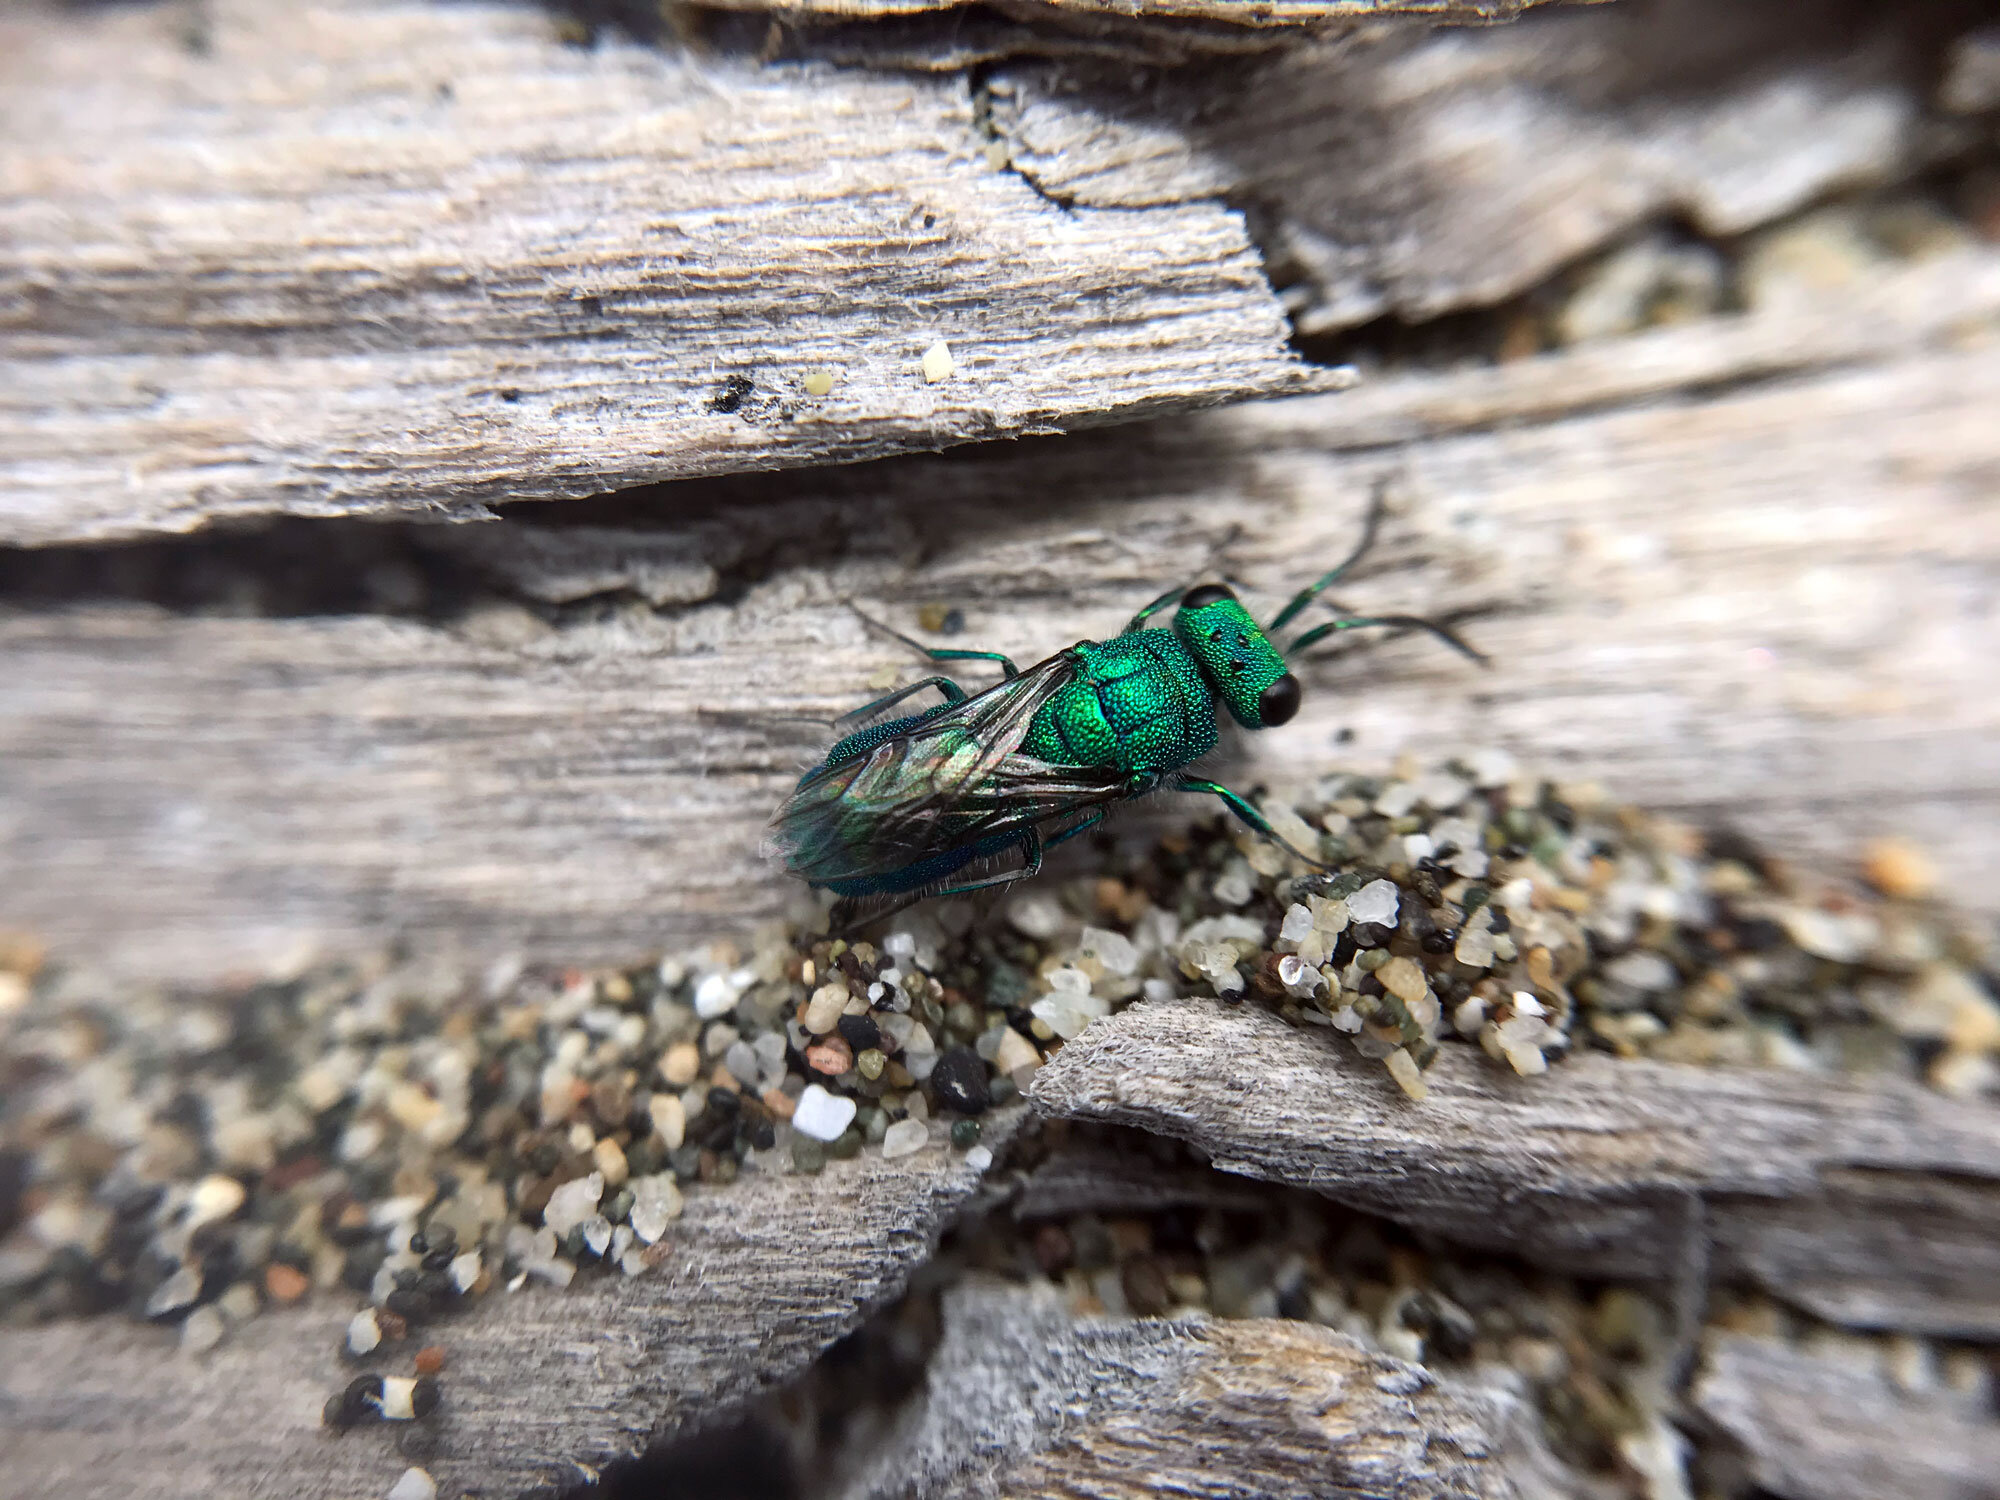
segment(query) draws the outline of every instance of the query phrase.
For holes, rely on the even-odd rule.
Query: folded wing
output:
[[[876,744],[867,752],[810,774],[776,812],[763,843],[766,854],[781,860],[789,871],[815,883],[881,875],[938,853],[985,843],[1122,797],[1126,779],[1116,771],[1055,765],[1020,753],[1019,747],[1040,707],[1074,676],[1073,660],[1065,652]]]

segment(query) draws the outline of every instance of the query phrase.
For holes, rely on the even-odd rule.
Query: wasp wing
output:
[[[1039,709],[1074,676],[1073,660],[1065,652],[944,711],[929,715],[862,753],[809,774],[774,815],[763,847],[795,874],[815,883],[883,875],[931,855],[1000,837],[1123,793],[1124,777],[1112,771],[1054,765],[1019,753],[1019,747]]]

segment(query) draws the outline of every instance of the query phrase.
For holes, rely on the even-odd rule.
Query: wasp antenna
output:
[[[1475,648],[1444,624],[1420,617],[1408,615],[1384,616],[1345,616],[1313,628],[1295,639],[1284,651],[1287,656],[1303,650],[1332,634],[1345,630],[1378,627],[1423,630],[1482,667],[1492,667],[1491,658]]]

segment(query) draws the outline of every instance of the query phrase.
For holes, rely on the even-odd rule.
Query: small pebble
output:
[[[834,386],[835,378],[833,372],[825,369],[815,369],[806,373],[802,381],[803,387],[808,395],[815,397],[822,397],[828,394]]]
[[[678,1149],[684,1143],[687,1119],[685,1107],[678,1095],[662,1093],[652,1096],[648,1109],[654,1131],[669,1150]]]
[[[1886,836],[1869,844],[1864,854],[1864,871],[1869,883],[1884,895],[1893,899],[1920,900],[1932,894],[1937,885],[1938,875],[1935,864],[1920,847],[1906,839]]]
[[[693,1002],[696,1015],[705,1020],[718,1018],[732,1012],[738,1004],[743,986],[737,982],[734,975],[716,973],[706,976],[696,987]]]
[[[889,1125],[882,1141],[882,1155],[891,1159],[914,1154],[928,1144],[928,1131],[924,1123],[908,1119]]]
[[[417,1378],[394,1377],[386,1376],[382,1379],[381,1412],[385,1419],[398,1421],[415,1419],[417,1415],[415,1393],[419,1382]]]
[[[978,1145],[966,1152],[965,1159],[966,1164],[975,1171],[984,1172],[993,1164],[993,1155],[990,1149],[983,1145]]]
[[[606,1137],[595,1144],[591,1155],[605,1186],[615,1188],[623,1184],[629,1175],[629,1167],[625,1152],[616,1140]]]
[[[1388,926],[1395,924],[1399,908],[1400,894],[1397,885],[1386,879],[1378,879],[1367,884],[1347,898],[1348,915],[1354,923],[1372,923]]]
[[[247,1198],[247,1190],[239,1180],[223,1174],[214,1174],[202,1179],[195,1187],[189,1199],[186,1222],[189,1228],[196,1228],[229,1218],[241,1208]]]
[[[629,1224],[639,1239],[650,1245],[658,1242],[665,1233],[669,1223],[684,1211],[684,1199],[671,1173],[662,1173],[633,1180],[633,1202],[629,1214]]]
[[[824,1076],[837,1078],[851,1069],[855,1062],[852,1050],[844,1038],[833,1034],[805,1051],[807,1066]]]
[[[940,339],[927,348],[922,355],[921,366],[926,384],[935,384],[948,378],[955,372],[956,366],[948,345]]]
[[[664,1080],[676,1088],[683,1088],[692,1083],[698,1074],[700,1066],[700,1051],[693,1042],[681,1042],[667,1049],[660,1062],[660,1072]]]
[[[990,1102],[986,1065],[971,1047],[958,1046],[941,1054],[930,1078],[931,1086],[940,1106],[967,1115],[984,1113]]]
[[[417,1351],[412,1363],[417,1375],[435,1375],[441,1372],[445,1363],[445,1352],[441,1346],[429,1345]]]
[[[593,1172],[584,1177],[561,1184],[551,1195],[542,1216],[544,1224],[560,1238],[595,1214],[602,1198],[605,1180],[601,1172]]]
[[[336,1396],[328,1400],[323,1409],[322,1420],[326,1426],[341,1430],[380,1417],[381,1377],[372,1373],[357,1376]]]
[[[362,1356],[371,1352],[382,1343],[382,1331],[375,1308],[367,1308],[355,1314],[349,1323],[346,1336],[346,1345],[351,1354]]]
[[[1413,1100],[1420,1102],[1427,1097],[1428,1087],[1415,1061],[1406,1048],[1398,1047],[1384,1060],[1391,1076],[1405,1094]]]
[[[169,1316],[193,1304],[202,1292],[203,1278],[198,1268],[184,1265],[162,1282],[149,1297],[146,1306],[147,1317],[154,1318]]]
[[[791,1123],[795,1130],[820,1141],[831,1142],[839,1138],[856,1117],[857,1105],[855,1099],[831,1094],[817,1083],[807,1086],[800,1096]]]
[[[406,1469],[387,1493],[386,1500],[435,1500],[438,1488],[425,1468],[411,1467]]]
[[[825,1036],[835,1029],[850,997],[845,982],[830,982],[814,992],[808,1003],[802,1025],[815,1036]]]
[[[1038,1068],[1042,1062],[1042,1055],[1032,1042],[1011,1027],[1007,1027],[1000,1039],[992,1060],[996,1070],[1004,1076],[1012,1076],[1024,1068]]]
[[[310,1288],[310,1280],[306,1274],[292,1266],[277,1261],[266,1267],[265,1276],[266,1289],[273,1300],[281,1304],[294,1303],[304,1296]]]
[[[213,1304],[196,1308],[183,1323],[181,1333],[181,1347],[189,1353],[199,1354],[209,1351],[221,1342],[226,1332],[226,1324],[222,1314]]]
[[[1414,1003],[1428,994],[1428,984],[1423,968],[1410,958],[1395,956],[1375,971],[1376,977],[1390,993],[1407,1002]]]

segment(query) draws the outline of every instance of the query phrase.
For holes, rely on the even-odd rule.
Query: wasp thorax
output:
[[[1283,658],[1229,588],[1213,583],[1197,586],[1182,597],[1172,628],[1200,666],[1202,674],[1233,718],[1246,728],[1257,729],[1283,723],[1295,712],[1299,697],[1298,683],[1289,675]]]

